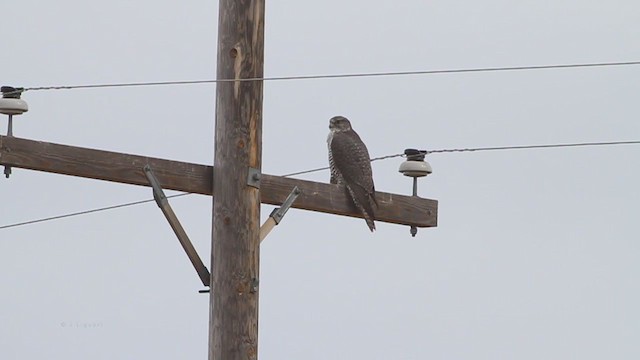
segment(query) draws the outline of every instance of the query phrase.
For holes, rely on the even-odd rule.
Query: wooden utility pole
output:
[[[82,148],[5,136],[0,136],[0,165],[137,185],[150,186],[148,174],[152,171],[156,188],[182,191],[215,196],[213,206],[210,296],[209,360],[236,360],[257,359],[258,346],[259,240],[260,203],[281,205],[296,186],[301,192],[291,207],[301,209],[362,218],[361,213],[354,207],[343,186],[261,174],[262,100],[263,92],[262,81],[239,81],[263,77],[264,31],[264,0],[219,0],[217,78],[226,81],[217,82],[214,167],[114,152]],[[378,204],[375,220],[417,227],[437,227],[437,201],[413,196],[376,192]],[[192,261],[197,256],[192,248],[185,247]]]
[[[161,188],[213,196],[217,202],[224,196],[225,191],[215,174],[224,173],[217,162],[215,167],[143,156],[77,147],[5,136],[0,135],[0,165],[135,185],[151,186],[144,170],[147,165],[152,168]],[[235,278],[226,278],[226,285],[240,284],[240,288],[231,288],[229,297],[221,301],[227,301],[227,314],[221,314],[223,322],[219,329],[214,327],[210,333],[210,357],[227,350],[231,353],[230,357],[214,358],[219,359],[239,358],[243,351],[254,358],[257,347],[257,338],[243,337],[245,333],[257,336],[257,292],[253,292],[257,287],[258,265],[257,242],[248,253],[242,254],[242,261],[255,267],[250,268],[256,273],[236,274]],[[361,213],[354,207],[343,186],[263,174],[260,180],[260,202],[280,206],[296,185],[302,191],[293,204],[293,208],[354,217],[362,217]],[[382,192],[375,192],[379,206],[376,211],[376,221],[419,227],[437,227],[438,201],[429,199]],[[227,207],[229,213],[217,216],[213,222],[222,220],[223,224],[228,216],[230,226],[238,225],[238,229],[225,231],[244,231],[248,235],[243,239],[236,239],[224,244],[226,251],[235,251],[234,247],[254,245],[248,241],[250,231],[251,241],[259,241],[258,223],[254,219],[244,224],[240,223],[232,212],[239,208],[239,203]],[[232,267],[236,265],[227,259],[218,257],[213,248],[213,275],[218,266]],[[254,211],[254,213],[238,215],[247,218],[258,217],[259,208],[243,207],[247,211]],[[215,324],[215,312],[225,309],[213,298],[214,306],[210,315]],[[214,287],[212,296],[216,296],[219,277],[212,277]],[[238,178],[238,187],[249,179]],[[242,191],[258,193],[243,186]],[[213,238],[214,246],[218,240],[214,232]],[[231,332],[223,334],[227,327],[231,327]],[[247,290],[246,279],[252,279]],[[241,139],[236,135],[231,139]]]
[[[258,343],[258,311],[260,199],[259,185],[261,164],[262,110],[263,86],[262,81],[218,82],[216,93],[215,150],[214,163],[217,169],[212,176],[218,192],[213,202],[213,224],[212,235],[210,313],[209,342],[209,360],[236,360],[257,359]],[[264,39],[264,0],[219,0],[219,11],[217,63],[217,79],[246,79],[263,77]]]

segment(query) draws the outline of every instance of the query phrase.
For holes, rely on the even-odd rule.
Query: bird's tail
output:
[[[365,220],[371,232],[374,232],[376,229],[375,224],[373,219],[371,218],[366,214],[365,215]]]
[[[374,204],[377,208],[377,202],[375,198],[375,193],[370,193],[362,187],[357,186],[353,188],[347,185],[347,188],[355,205],[359,209],[363,216],[371,232],[375,231],[376,229],[374,221],[374,212],[373,208]]]
[[[374,204],[377,209],[378,205],[377,201],[375,198],[375,192],[373,193],[368,194],[368,206],[364,205],[364,217],[367,224],[371,232],[375,231],[376,229],[374,221]]]

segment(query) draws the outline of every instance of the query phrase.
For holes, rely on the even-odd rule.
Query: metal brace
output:
[[[249,167],[248,170],[247,185],[248,185],[255,188],[260,189],[260,184],[261,174],[260,170],[255,168]]]
[[[273,210],[270,215],[278,225],[282,219],[293,203],[302,191],[296,186],[288,196],[280,207]]]
[[[153,190],[153,196],[156,203],[161,209],[165,206],[168,205],[168,201],[157,179],[153,173],[149,165],[146,165],[144,168],[145,174],[151,185]]]
[[[296,199],[302,192],[296,185],[288,196],[279,208],[275,208],[271,213],[269,217],[265,222],[260,228],[260,242],[262,242],[275,226],[279,224],[282,220],[288,210]]]
[[[146,165],[144,169],[145,174],[153,190],[153,195],[156,202],[162,211],[173,230],[199,276],[204,286],[210,286],[210,274],[197,253],[184,229],[172,209],[161,187],[159,182],[153,173],[150,166]]]

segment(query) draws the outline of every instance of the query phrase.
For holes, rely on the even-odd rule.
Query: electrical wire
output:
[[[584,147],[589,146],[606,146],[623,145],[640,144],[640,140],[635,141],[621,141],[599,142],[566,143],[558,144],[527,145],[494,147],[462,148],[452,149],[422,150],[427,154],[440,153],[471,152],[505,150],[537,149],[544,148]],[[152,202],[155,200],[153,199],[144,200],[131,202],[88,210],[44,218],[4,225],[0,226],[0,230],[15,227],[43,222],[104,211]],[[313,169],[281,175],[284,177],[306,174],[326,170],[330,167],[322,167]],[[370,159],[371,162],[404,156],[404,154],[393,154]],[[167,196],[167,198],[173,198],[192,194],[190,193],[181,193],[173,195]]]
[[[611,142],[591,142],[575,143],[555,144],[533,145],[514,146],[492,147],[469,148],[451,149],[428,150],[424,150],[425,154],[438,153],[470,152],[483,151],[506,150],[532,149],[547,148],[579,147],[588,146],[600,146],[621,145],[640,144],[640,141],[615,141]]]
[[[136,205],[147,203],[155,201],[154,199],[144,200],[125,203],[116,205],[103,207],[82,211],[70,213],[49,217],[31,220],[23,222],[15,223],[7,225],[0,226],[0,229],[4,229],[14,227],[32,224],[53,220],[71,217],[93,213],[121,208]],[[181,193],[173,195],[167,196],[165,198],[171,198],[183,196],[191,194],[189,193]]]
[[[328,168],[330,167],[320,167],[322,168],[318,168],[297,172],[291,173],[283,175],[281,176],[285,177],[288,177],[296,175],[300,175],[310,173],[321,171],[330,169]],[[383,156],[375,158],[373,158],[369,161],[373,162],[379,160],[387,159],[392,158],[404,156],[404,155],[405,154],[401,153],[400,154],[396,154]]]
[[[640,141],[615,141],[611,142],[592,142],[576,143],[554,144],[533,145],[513,146],[491,147],[467,148],[448,149],[426,150],[419,150],[425,154],[440,153],[472,152],[486,151],[505,150],[533,149],[546,148],[580,147],[587,146],[604,146],[619,145],[640,144]],[[330,169],[328,167],[322,167],[283,175],[281,176],[286,177],[311,173]],[[396,154],[379,157],[371,159],[371,162],[379,160],[405,156],[405,154]]]
[[[181,81],[132,82],[128,83],[95,84],[81,85],[49,86],[20,88],[7,92],[3,92],[3,97],[27,91],[83,89],[95,88],[178,85],[200,84],[238,81],[242,82],[263,81],[301,80],[347,78],[397,76],[484,72],[514,71],[577,68],[600,67],[640,65],[640,61],[629,61],[625,62],[610,62],[544,65],[530,66],[496,67],[411,71],[381,72],[361,73],[289,76],[235,79],[216,79]],[[480,151],[567,147],[586,146],[634,144],[640,143],[640,141],[621,141],[617,142],[583,143],[535,145],[452,149],[429,150],[423,151],[427,154],[436,153],[471,152]],[[154,201],[153,199],[148,199],[88,210],[0,226],[3,229],[53,220],[137,205]],[[281,175],[287,177],[311,173],[329,169],[329,167],[323,167]],[[373,161],[404,156],[404,154],[394,154],[371,159]],[[169,196],[167,198],[189,195],[189,193],[182,193]]]
[[[505,67],[493,67],[450,69],[430,70],[377,72],[361,73],[288,76],[262,77],[235,79],[207,79],[201,80],[167,81],[139,82],[73,85],[29,87],[18,89],[12,92],[8,92],[4,94],[18,93],[28,91],[53,90],[87,89],[96,88],[130,87],[149,86],[178,85],[189,85],[240,81],[241,82],[266,81],[305,80],[347,78],[378,77],[389,76],[427,75],[442,74],[467,73],[489,72],[539,70],[577,68],[603,67],[622,66],[640,65],[640,61],[626,61],[624,62],[609,62],[587,63],[561,64]]]

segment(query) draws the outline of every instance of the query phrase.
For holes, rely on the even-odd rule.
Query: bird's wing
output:
[[[369,155],[366,146],[354,131],[349,131],[335,134],[331,143],[332,158],[335,168],[339,171],[346,186],[355,204],[363,213],[371,230],[375,229],[373,222],[374,215],[373,206],[377,206],[377,202],[375,198],[375,192]]]
[[[331,143],[332,159],[336,168],[341,174],[345,182],[351,184],[358,184],[369,190],[373,186],[372,173],[369,154],[365,144],[363,143],[358,134],[353,131],[336,133]]]

